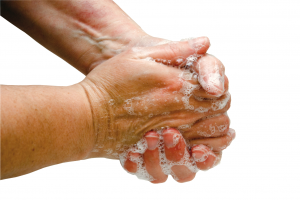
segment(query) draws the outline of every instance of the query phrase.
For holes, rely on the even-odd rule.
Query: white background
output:
[[[149,1],[131,0],[117,0],[116,3],[127,13],[150,35],[173,40],[204,35],[209,37],[212,45],[209,52],[219,58],[226,67],[226,73],[229,78],[232,97],[232,106],[229,112],[233,128],[237,131],[237,137],[229,148],[225,150],[221,164],[214,169],[204,172],[199,172],[194,180],[188,183],[180,184],[170,178],[166,183],[157,185],[142,181],[124,171],[117,160],[97,159],[67,163],[49,167],[24,176],[0,181],[0,198],[5,200],[14,199],[73,199],[176,199],[226,199],[235,200],[258,199],[300,199],[300,158],[300,133],[299,128],[300,94],[299,71],[300,65],[300,0],[219,0],[215,1],[187,0],[153,0]],[[63,61],[38,44],[28,36],[2,18],[0,18],[0,84],[9,84],[70,85],[82,80],[84,76]]]

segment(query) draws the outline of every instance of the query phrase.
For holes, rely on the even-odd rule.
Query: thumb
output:
[[[208,54],[206,54],[200,58],[197,63],[197,65],[193,66],[194,71],[198,73],[199,74],[198,79],[199,82],[205,91],[214,96],[218,97],[222,95],[224,95],[223,94],[225,90],[225,69],[223,65],[220,60],[219,60],[213,56]]]
[[[150,58],[155,60],[157,62],[162,62],[163,64],[181,67],[188,64],[189,57],[193,59],[197,58],[197,65],[193,64],[194,60],[191,66],[195,72],[199,74],[198,81],[204,90],[209,94],[218,97],[224,93],[225,89],[224,84],[225,74],[225,69],[222,63],[218,59],[211,55],[205,54],[210,46],[210,40],[206,37],[199,37],[193,39],[184,41],[176,42],[170,42],[162,45],[143,48],[134,48],[135,56],[140,59]],[[200,56],[192,57],[195,55],[200,55]]]

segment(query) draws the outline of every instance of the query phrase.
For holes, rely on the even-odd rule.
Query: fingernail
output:
[[[208,79],[207,81],[207,85],[208,85],[207,91],[212,94],[215,94],[217,97],[222,95],[224,91],[224,81],[222,77],[219,73],[218,71],[217,73],[211,74]]]
[[[203,153],[204,152],[196,152],[192,153],[192,155],[195,161],[198,162],[204,162],[208,157],[208,155]]]
[[[205,46],[205,44],[209,41],[207,37],[203,36],[205,37],[201,37],[195,38],[189,41],[189,43],[191,46],[193,48],[197,50],[198,50]]]
[[[147,142],[148,148],[148,150],[153,150],[157,148],[158,146],[159,137],[157,135],[153,134],[149,134],[145,136]]]
[[[203,145],[198,145],[194,147],[193,147],[192,151],[193,151],[192,155],[195,161],[198,162],[204,162],[208,157],[208,152],[209,154],[207,147],[206,147]]]
[[[166,130],[168,131],[164,132],[164,136],[163,134],[165,146],[168,148],[172,148],[176,146],[178,144],[180,137],[181,136],[177,133],[175,133],[171,130]]]

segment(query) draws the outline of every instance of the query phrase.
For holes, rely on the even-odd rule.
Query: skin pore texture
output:
[[[230,106],[230,95],[228,91],[228,82],[223,64],[215,57],[205,53],[210,45],[208,38],[204,37],[175,42],[149,36],[112,1],[17,1],[3,2],[2,16],[22,30],[48,49],[88,76],[81,83],[66,87],[34,86],[1,86],[2,109],[1,124],[1,178],[8,178],[28,173],[44,167],[64,162],[96,157],[102,157],[121,160],[122,166],[129,172],[155,183],[165,182],[170,173],[177,182],[185,182],[193,179],[197,170],[207,170],[216,165],[220,160],[222,152],[235,137],[234,131],[229,128],[230,122],[226,112]],[[144,141],[144,149],[136,149]],[[160,159],[165,159],[166,163],[161,166]]]

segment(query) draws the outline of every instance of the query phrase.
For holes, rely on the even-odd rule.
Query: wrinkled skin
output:
[[[216,150],[224,149],[223,139],[228,131],[229,123],[229,118],[224,114],[207,119],[203,117],[226,112],[230,105],[230,100],[222,110],[209,110],[204,113],[197,113],[186,109],[182,102],[174,102],[174,97],[180,99],[183,95],[171,93],[181,89],[183,83],[177,79],[180,69],[176,69],[141,59],[149,56],[154,58],[172,60],[174,66],[178,59],[193,54],[196,47],[201,47],[198,54],[205,54],[210,45],[209,40],[205,37],[198,43],[185,48],[172,44],[164,50],[153,48],[140,49],[139,53],[131,51],[133,47],[153,47],[170,41],[164,39],[153,37],[147,34],[112,1],[107,0],[97,1],[79,1],[75,0],[57,1],[46,0],[42,1],[9,1],[3,2],[3,16],[48,49],[65,60],[84,74],[90,74],[82,84],[86,90],[94,112],[95,136],[97,141],[90,157],[102,156],[112,158],[117,158],[111,154],[138,141],[142,135],[152,129],[168,126],[180,129],[183,136],[190,145],[204,144]],[[215,103],[208,99],[200,102],[193,97],[210,98],[223,98],[228,89],[228,80],[224,73],[224,68],[221,62],[213,56],[206,54],[192,68],[199,75],[198,79],[190,80],[193,85],[202,84],[199,88],[194,90],[189,100],[190,105],[208,108]],[[128,111],[124,110],[124,101],[128,98],[144,97],[144,100],[133,100],[133,106],[136,114],[140,111],[142,115],[128,115]],[[224,85],[211,84],[209,73],[220,73],[220,77],[224,79]],[[211,127],[223,126],[227,127],[221,130],[217,128],[213,132]],[[210,87],[216,88],[213,92],[205,90]],[[151,154],[146,153],[145,158],[152,159]],[[153,164],[153,169],[160,167]],[[145,106],[149,106],[149,110],[145,110]],[[174,157],[178,151],[173,151]],[[183,128],[187,124],[192,125]],[[149,115],[154,115],[150,119]]]
[[[224,113],[230,108],[230,100],[226,92],[228,88],[228,82],[225,77],[225,89],[219,91],[222,94],[211,94],[199,87],[193,91],[192,95],[189,99],[189,105],[193,105],[194,109],[203,108],[207,110],[206,112],[196,112],[187,108],[181,99],[184,95],[181,91],[184,83],[186,82],[192,85],[199,86],[198,79],[184,80],[181,78],[183,70],[176,67],[168,66],[149,60],[147,58],[171,60],[172,64],[176,63],[176,58],[181,57],[185,58],[195,53],[200,54],[207,52],[205,48],[196,50],[189,40],[175,43],[160,45],[155,47],[137,48],[133,48],[122,53],[96,67],[86,78],[81,84],[85,89],[92,106],[95,127],[101,127],[101,129],[96,129],[97,137],[97,141],[93,152],[90,157],[96,157],[100,156],[110,158],[117,158],[118,154],[141,139],[144,134],[150,130],[160,129],[162,127],[178,127],[188,124],[192,124],[192,126],[182,130],[183,136],[187,136],[193,144],[201,144],[201,138],[207,137],[207,126],[214,124],[227,125],[227,128],[209,133],[212,137],[226,137],[229,126],[229,118],[225,115],[219,115],[212,118],[204,119],[206,117]],[[194,97],[212,97],[214,96],[221,96],[219,98],[200,101]],[[226,100],[224,106],[219,109],[214,109],[214,104],[224,101]],[[183,178],[178,181],[182,182],[191,180],[194,175],[189,175],[188,178]],[[207,43],[203,38],[193,40],[194,42]],[[198,60],[210,58],[210,55],[205,55]],[[210,67],[201,64],[201,68]],[[173,150],[174,156],[176,156],[177,151]],[[205,165],[202,169],[210,168]],[[216,145],[217,148],[225,145],[223,145]],[[179,166],[178,173],[182,170]],[[132,100],[128,104],[128,98]],[[197,64],[193,68],[199,67]],[[231,141],[233,137],[227,139]],[[187,147],[182,145],[183,149]],[[224,70],[222,67],[220,71]]]

